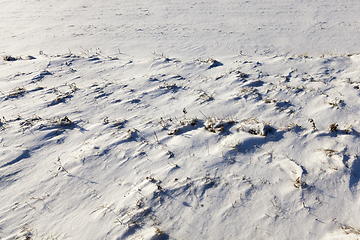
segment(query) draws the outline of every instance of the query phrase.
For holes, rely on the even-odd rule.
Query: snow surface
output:
[[[0,239],[356,239],[360,233],[359,215],[360,187],[359,122],[360,62],[358,40],[360,36],[358,16],[360,5],[357,1],[203,1],[69,1],[1,0],[0,73],[0,145]]]

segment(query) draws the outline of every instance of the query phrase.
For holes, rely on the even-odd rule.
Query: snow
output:
[[[360,129],[358,100],[360,85],[358,40],[360,36],[357,17],[360,4],[355,1],[208,1],[204,2],[182,1],[21,1],[2,0],[0,48],[2,58],[0,62],[1,119],[0,126],[0,239],[355,239],[360,233],[358,206],[360,194],[360,158],[358,148]]]

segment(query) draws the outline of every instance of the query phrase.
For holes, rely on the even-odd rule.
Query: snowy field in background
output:
[[[312,0],[300,1],[291,0],[245,1],[221,1],[217,0],[201,1],[177,0],[159,1],[131,0],[113,1],[65,0],[61,1],[53,0],[46,1],[24,0],[1,0],[1,53],[15,55],[34,54],[41,50],[47,53],[56,54],[67,52],[69,49],[76,53],[83,50],[100,48],[105,55],[117,53],[118,49],[131,58],[135,56],[142,58],[153,52],[164,53],[173,57],[190,58],[228,56],[238,55],[241,51],[250,56],[258,49],[257,53],[269,52],[273,55],[290,53],[297,54],[309,54],[316,56],[326,53],[357,53],[359,49],[360,27],[358,17],[360,7],[358,1],[354,0],[339,1],[331,0],[316,1]]]
[[[356,1],[208,1],[201,2],[185,1],[18,1],[0,0],[0,53],[0,239],[163,239],[355,239],[359,237],[360,165],[359,142],[360,138],[359,97],[360,92],[359,5]]]

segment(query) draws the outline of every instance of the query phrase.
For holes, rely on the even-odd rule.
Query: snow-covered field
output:
[[[360,5],[357,1],[292,1],[288,0],[268,1],[145,1],[133,0],[111,1],[70,1],[0,0],[0,52],[0,118],[0,239],[309,239],[356,239],[360,237],[360,155],[358,147],[360,138],[360,51],[359,47],[360,31],[358,16]]]

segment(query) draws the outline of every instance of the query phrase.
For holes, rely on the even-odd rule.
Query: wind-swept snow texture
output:
[[[360,138],[359,100],[360,88],[360,57],[357,44],[360,36],[357,17],[360,4],[354,1],[207,1],[1,1],[0,74],[0,239],[301,239],[357,239],[360,233],[359,199],[360,195],[360,156],[358,147]]]

